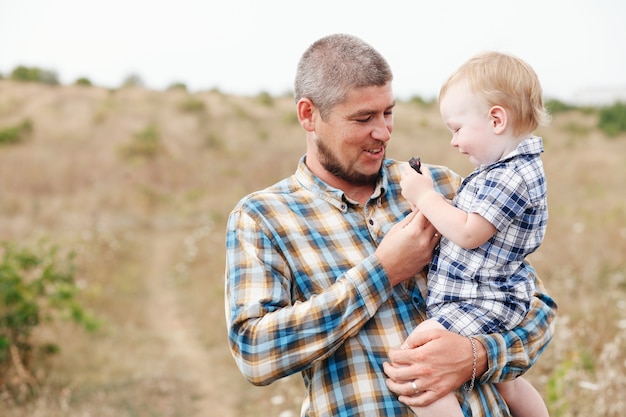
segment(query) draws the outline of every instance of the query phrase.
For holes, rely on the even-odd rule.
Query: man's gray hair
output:
[[[348,34],[334,34],[322,38],[313,43],[304,53],[299,61],[294,86],[296,104],[302,98],[309,98],[319,110],[323,118],[336,105],[347,99],[348,92],[355,88],[374,86],[383,86],[392,81],[393,76],[390,66],[380,53],[371,46],[359,38]]]

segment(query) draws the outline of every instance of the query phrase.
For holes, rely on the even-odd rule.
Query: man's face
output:
[[[307,163],[313,163],[322,167],[325,175],[319,175],[332,185],[342,189],[342,185],[358,186],[374,184],[379,174],[385,154],[386,145],[390,139],[393,126],[392,108],[395,104],[390,84],[383,87],[369,87],[353,90],[345,102],[334,107],[324,121],[319,115],[316,116],[315,133],[311,146],[307,151]]]

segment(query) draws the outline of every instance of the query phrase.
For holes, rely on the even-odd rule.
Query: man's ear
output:
[[[506,109],[500,106],[495,105],[491,108],[489,112],[490,118],[490,122],[492,125],[495,134],[500,134],[504,132],[507,128],[508,124],[508,115]]]
[[[314,115],[315,111],[315,106],[310,99],[306,98],[301,98],[298,102],[296,107],[298,119],[303,129],[308,132],[313,132],[315,129]]]

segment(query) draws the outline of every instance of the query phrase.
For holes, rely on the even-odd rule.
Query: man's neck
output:
[[[365,206],[374,192],[375,188],[375,185],[367,185],[369,186],[352,187],[348,190],[344,189],[343,190],[347,198],[354,201],[358,202],[360,205]]]

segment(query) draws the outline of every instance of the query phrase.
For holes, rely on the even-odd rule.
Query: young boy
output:
[[[408,167],[404,170],[401,181],[402,195],[433,224],[442,237],[428,274],[428,319],[418,329],[445,328],[469,337],[474,334],[497,333],[515,326],[525,315],[534,289],[524,259],[538,248],[544,236],[548,218],[545,177],[540,155],[543,151],[542,139],[531,134],[538,126],[546,124],[549,118],[543,105],[542,90],[536,74],[530,66],[516,57],[496,52],[487,52],[474,57],[461,66],[442,86],[439,97],[441,117],[452,134],[451,145],[467,156],[476,169],[465,179],[451,204],[434,190],[432,179],[427,168],[422,176]],[[549,416],[539,393],[522,377],[498,385],[498,389],[515,417]],[[454,392],[429,406],[412,408],[420,416],[463,416]]]

